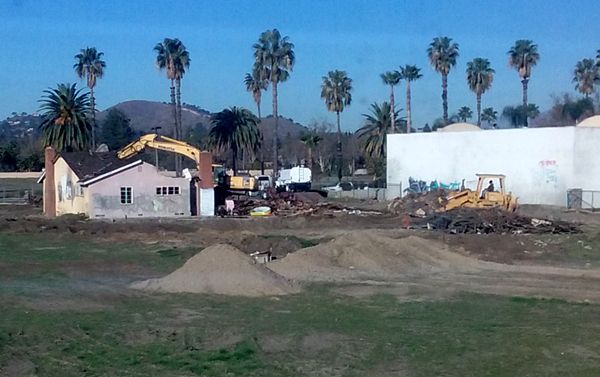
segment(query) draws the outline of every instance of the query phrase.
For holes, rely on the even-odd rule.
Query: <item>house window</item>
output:
[[[162,186],[160,187],[156,187],[156,194],[157,196],[178,195],[180,194],[180,187],[178,186]]]
[[[132,204],[133,200],[132,199],[132,187],[121,187],[120,190],[120,203],[123,204]]]

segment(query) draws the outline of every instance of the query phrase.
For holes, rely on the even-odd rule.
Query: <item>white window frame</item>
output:
[[[120,204],[123,205],[129,205],[134,203],[133,198],[133,188],[130,186],[121,186],[120,189]],[[123,190],[125,190],[125,202],[123,202]],[[127,190],[129,190],[129,202],[127,202]]]
[[[181,190],[180,186],[156,186],[155,189],[155,195],[158,196],[168,196],[181,195]]]

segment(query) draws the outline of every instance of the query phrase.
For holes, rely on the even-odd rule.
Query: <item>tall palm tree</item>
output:
[[[340,114],[344,109],[345,107],[350,105],[352,98],[351,93],[352,89],[352,79],[350,79],[345,71],[336,70],[328,72],[327,76],[322,76],[321,94],[321,98],[325,100],[325,104],[328,111],[335,112],[337,121],[337,143],[336,147],[338,170],[338,177],[341,182],[342,175],[342,146],[341,135]]]
[[[371,105],[370,114],[363,114],[364,119],[364,125],[359,129],[356,132],[359,138],[364,140],[364,150],[367,155],[374,158],[384,158],[386,155],[386,136],[394,132],[391,126],[390,104],[384,101],[381,105],[374,103]],[[398,119],[399,110],[393,116]]]
[[[276,176],[278,171],[278,104],[277,100],[278,92],[278,84],[286,81],[289,77],[295,62],[294,44],[289,41],[289,36],[282,37],[280,33],[277,29],[271,29],[261,33],[258,42],[253,45],[255,61],[256,67],[265,73],[265,77],[272,86],[273,106],[273,114],[275,121],[275,125],[273,135],[273,175]]]
[[[303,144],[305,144],[308,150],[308,167],[312,169],[313,163],[313,150],[318,146],[322,139],[319,135],[314,132],[309,133],[305,134],[300,139]]]
[[[464,106],[458,109],[457,116],[460,121],[465,122],[469,119],[472,118],[472,111],[468,106]]]
[[[520,77],[523,88],[523,98],[522,105],[524,109],[528,109],[528,100],[527,95],[528,87],[528,83],[531,73],[532,68],[536,65],[540,58],[537,47],[531,40],[517,40],[508,52],[509,58],[509,65],[517,71]],[[526,116],[524,126],[527,127],[528,123],[527,117]]]
[[[237,172],[237,161],[239,153],[254,153],[260,148],[262,137],[257,125],[258,121],[255,115],[248,110],[243,108],[234,107],[224,110],[214,115],[212,121],[212,127],[209,133],[209,136],[212,146],[221,150],[231,150],[233,159],[233,169],[235,175]]]
[[[476,58],[472,61],[467,63],[467,67],[466,71],[467,77],[467,82],[469,87],[476,95],[477,126],[481,127],[481,95],[490,88],[492,84],[495,71],[491,67],[488,59],[480,58]]]
[[[79,54],[75,55],[76,62],[73,67],[77,75],[81,79],[86,78],[87,85],[90,90],[90,105],[92,124],[92,133],[91,138],[92,146],[92,150],[95,150],[96,145],[95,138],[96,120],[95,113],[95,102],[94,89],[96,85],[97,79],[102,78],[104,74],[104,68],[106,67],[106,63],[102,59],[103,53],[98,51],[93,47],[88,47],[84,49],[81,49]]]
[[[576,84],[575,89],[582,93],[587,98],[593,93],[595,88],[594,86],[600,78],[599,68],[596,64],[593,59],[583,59],[577,63],[574,70],[572,82]]]
[[[165,70],[167,78],[170,80],[170,92],[172,111],[174,122],[174,137],[179,140],[182,135],[180,121],[181,108],[180,99],[180,82],[190,61],[188,53],[184,46],[179,39],[164,38],[163,42],[157,43],[153,50],[157,53],[156,60],[156,65],[159,70]],[[175,157],[175,169],[178,176],[181,174],[182,159],[179,155]],[[177,101],[175,88],[177,83]]]
[[[447,37],[435,37],[427,50],[428,56],[430,63],[438,73],[440,73],[442,77],[442,92],[443,114],[444,123],[448,124],[448,112],[447,89],[447,77],[452,67],[456,65],[457,58],[459,57],[459,47],[457,43],[453,42],[451,38]]]
[[[394,90],[394,86],[398,85],[403,77],[399,71],[387,71],[387,72],[380,74],[380,76],[384,84],[390,86],[390,102],[391,126],[395,133],[396,131],[394,113],[395,105]]]
[[[90,138],[92,131],[92,126],[88,116],[90,109],[90,102],[89,93],[81,93],[81,90],[76,90],[76,84],[59,84],[56,89],[48,89],[44,91],[45,95],[39,102],[41,102],[40,109],[43,121],[39,127],[42,131],[45,145],[54,147],[57,151],[64,151],[85,150],[89,145]]]
[[[251,93],[255,102],[257,106],[257,111],[259,122],[261,118],[261,109],[262,91],[267,89],[268,85],[267,79],[263,77],[263,73],[259,68],[255,66],[252,73],[246,73],[244,80],[244,83],[247,91]]]
[[[403,79],[406,80],[407,87],[406,88],[406,101],[407,123],[406,132],[409,134],[412,128],[411,107],[411,82],[417,80],[423,76],[420,72],[420,68],[414,65],[405,65],[404,67],[400,67],[401,71],[400,71]]]
[[[484,108],[481,114],[481,119],[486,122],[487,122],[488,126],[491,126],[491,123],[496,121],[497,119],[497,111],[496,111],[491,107],[487,107],[489,108]]]

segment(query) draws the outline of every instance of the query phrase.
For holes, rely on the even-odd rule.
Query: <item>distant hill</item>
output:
[[[109,110],[115,108],[123,112],[130,118],[132,128],[136,131],[142,133],[150,132],[151,128],[158,126],[162,128],[161,132],[168,135],[173,133],[173,118],[171,105],[164,103],[152,101],[138,100],[133,100],[117,104],[99,113],[97,116],[99,127]],[[211,119],[211,113],[194,105],[184,104],[182,111],[182,123],[184,131],[200,124],[206,129],[210,129]],[[279,122],[279,134],[282,139],[289,135],[292,137],[298,137],[307,131],[306,127],[287,118],[280,117]],[[260,127],[265,139],[272,137],[272,131],[274,127],[274,119],[271,115],[262,119]]]

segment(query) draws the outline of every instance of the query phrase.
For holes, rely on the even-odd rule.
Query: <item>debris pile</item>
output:
[[[369,215],[376,215],[382,213],[375,211],[367,211],[346,207],[340,204],[332,203],[325,201],[323,197],[317,193],[313,192],[303,192],[299,193],[280,193],[271,195],[268,199],[254,198],[242,198],[234,201],[234,206],[233,215],[242,216],[249,216],[255,208],[266,207],[270,208],[273,215],[280,216],[334,216],[340,214]]]
[[[577,233],[580,231],[578,225],[562,221],[552,221],[544,219],[531,218],[514,213],[510,213],[498,208],[487,209],[465,208],[458,208],[445,212],[435,213],[422,218],[412,218],[410,226],[414,228],[435,229],[450,233],[474,233],[478,234],[499,233],[503,234],[508,233],[517,234],[522,233],[535,234],[550,233],[554,234],[561,233]]]
[[[432,215],[440,209],[445,203],[447,195],[447,191],[442,189],[438,189],[422,193],[410,193],[404,197],[394,199],[388,206],[388,211],[395,215],[405,215],[419,217],[424,217]]]

